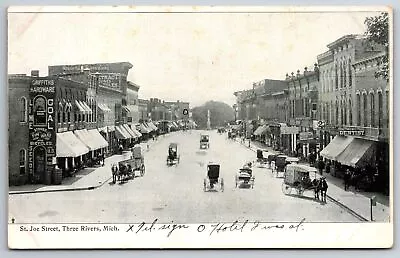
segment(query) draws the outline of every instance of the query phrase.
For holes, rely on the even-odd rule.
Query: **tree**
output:
[[[367,17],[364,22],[367,27],[366,35],[368,40],[380,45],[385,48],[385,55],[379,60],[379,64],[380,68],[375,74],[376,78],[380,77],[389,80],[389,21],[387,12],[382,12],[379,16]]]

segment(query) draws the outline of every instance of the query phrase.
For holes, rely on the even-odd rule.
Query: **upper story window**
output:
[[[352,72],[351,63],[351,59],[349,59],[348,64],[349,81],[349,87],[353,86],[352,85]]]
[[[27,159],[26,155],[26,151],[25,149],[21,149],[19,155],[19,160],[20,160],[19,164],[20,170],[20,175],[21,175],[25,174],[26,170],[26,159]]]
[[[22,97],[19,102],[20,116],[20,122],[27,122],[27,101],[25,97]]]

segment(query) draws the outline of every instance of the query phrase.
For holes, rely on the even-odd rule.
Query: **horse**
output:
[[[319,200],[320,184],[321,184],[320,179],[314,179],[312,180],[312,184],[314,191],[314,198]]]
[[[114,185],[116,183],[117,179],[119,176],[119,170],[117,164],[114,163],[111,168],[113,181]]]
[[[321,201],[326,203],[326,194],[328,187],[328,185],[325,178],[323,176],[320,180],[319,188],[321,193]]]

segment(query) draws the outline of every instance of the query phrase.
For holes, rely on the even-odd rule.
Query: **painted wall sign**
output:
[[[109,88],[117,90],[121,90],[121,74],[117,73],[102,73],[98,75],[99,82],[99,86],[102,87]]]
[[[54,105],[55,101],[55,80],[46,78],[36,78],[31,81],[29,92],[29,115],[28,119],[29,129],[28,166],[29,173],[37,175],[44,180],[45,174],[51,175],[53,160],[56,154],[55,149],[56,140],[55,123],[55,109]]]
[[[363,136],[365,135],[365,131],[363,130],[339,130],[339,135],[344,136]]]

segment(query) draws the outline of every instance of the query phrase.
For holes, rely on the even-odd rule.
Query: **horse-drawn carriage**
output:
[[[247,164],[241,168],[240,169],[238,173],[235,177],[235,182],[236,188],[241,186],[243,187],[247,186],[253,188],[254,188],[254,184],[255,178],[253,175],[253,172],[251,167],[251,163],[250,163],[248,164]]]
[[[130,179],[134,179],[136,175],[136,172],[139,172],[140,176],[144,176],[145,172],[144,158],[142,152],[142,150],[140,146],[136,146],[132,148],[132,154],[130,158],[126,160],[120,161],[116,164],[112,164],[112,169],[113,183],[116,183],[116,181],[125,181]]]
[[[314,190],[315,195],[318,188],[319,182],[316,176],[317,170],[316,168],[300,164],[287,164],[284,175],[284,180],[282,184],[282,189],[283,193],[287,195],[290,194],[292,189],[296,189],[298,195],[302,195],[305,190]],[[314,173],[314,178],[312,181],[309,173]]]
[[[284,172],[287,164],[286,159],[289,157],[285,155],[277,155],[275,158],[275,163],[273,168],[273,172],[276,172],[278,174],[280,172]]]
[[[204,179],[204,183],[203,188],[204,191],[218,191],[218,189],[223,192],[224,190],[224,181],[222,177],[220,177],[220,164],[210,163],[207,166],[207,178]],[[218,187],[214,186],[218,185]]]
[[[209,135],[205,134],[202,134],[200,137],[200,149],[206,148],[208,149],[210,145],[209,142]]]
[[[268,152],[264,150],[258,149],[257,152],[257,163],[258,163],[260,167],[265,167],[265,165],[269,163],[268,160]],[[267,153],[267,156],[264,156],[264,153]]]
[[[180,160],[180,155],[178,153],[178,144],[176,143],[171,143],[169,144],[167,160],[167,165],[169,165],[178,164]]]

